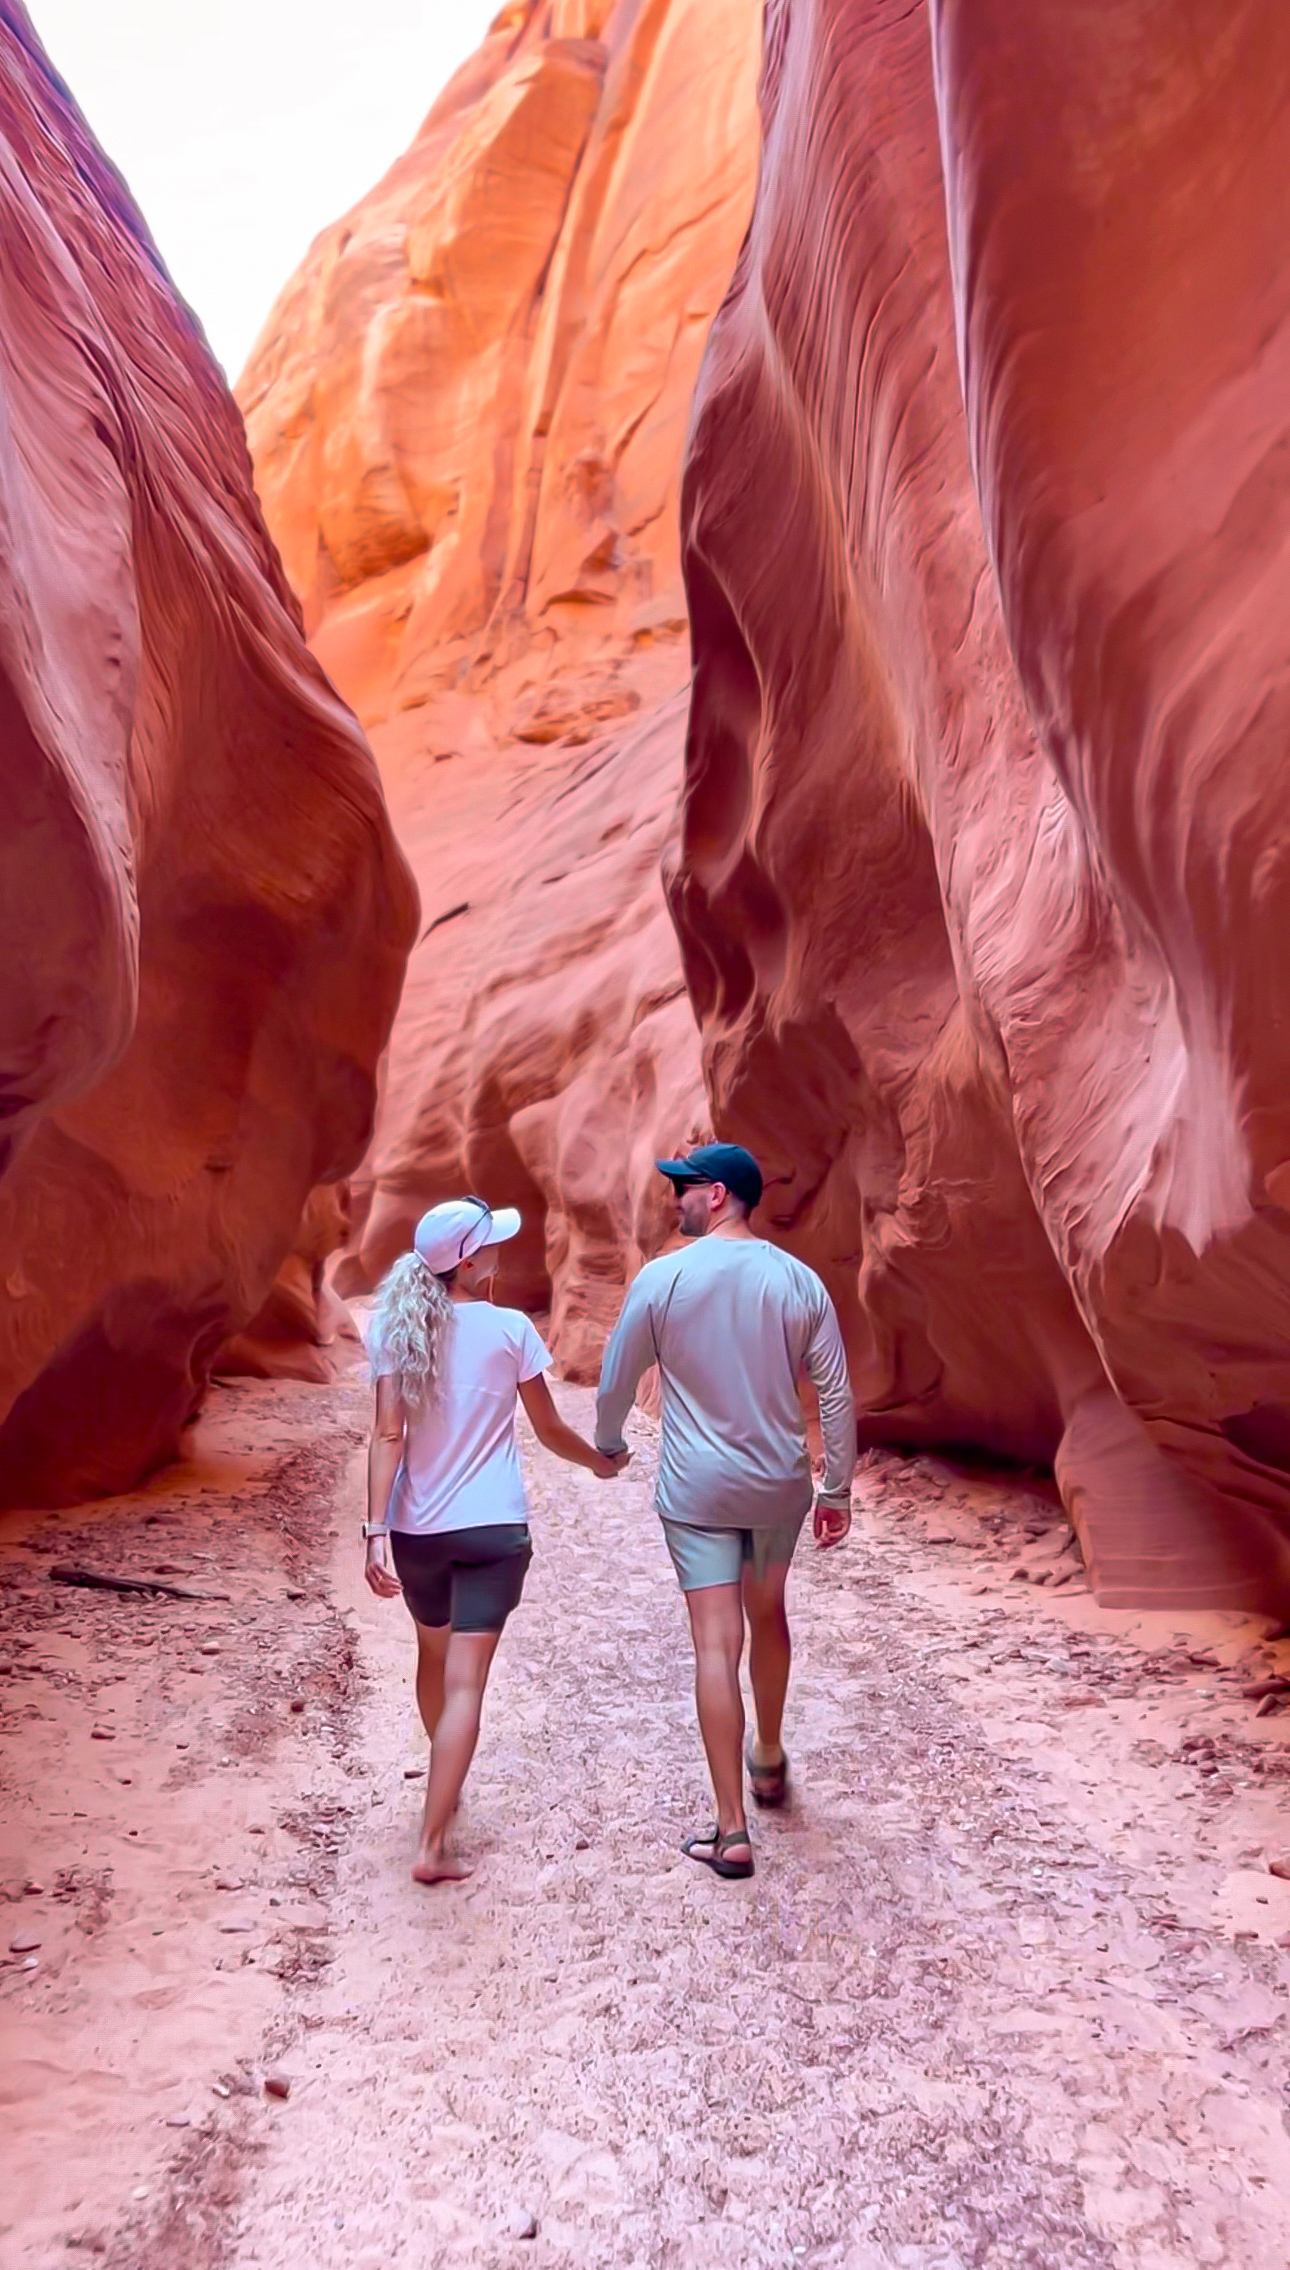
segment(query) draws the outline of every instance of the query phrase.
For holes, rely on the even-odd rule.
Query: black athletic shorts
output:
[[[395,1570],[414,1621],[421,1625],[469,1633],[500,1632],[519,1603],[532,1556],[531,1536],[527,1523],[478,1526],[423,1534],[390,1530],[390,1544]]]

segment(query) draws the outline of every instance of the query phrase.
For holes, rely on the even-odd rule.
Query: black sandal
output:
[[[788,1759],[781,1746],[781,1756],[778,1765],[771,1766],[755,1763],[753,1744],[751,1738],[746,1746],[745,1759],[752,1797],[759,1807],[768,1808],[782,1806],[786,1800],[788,1777]]]
[[[747,1879],[754,1875],[755,1869],[751,1851],[751,1842],[747,1829],[721,1834],[715,1824],[711,1830],[685,1838],[681,1847],[683,1854],[706,1866],[723,1879]],[[730,1861],[725,1856],[730,1847],[741,1845],[749,1845],[749,1858],[745,1861]],[[696,1848],[704,1845],[712,1847],[709,1853]]]

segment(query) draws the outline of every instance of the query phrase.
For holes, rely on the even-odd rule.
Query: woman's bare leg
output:
[[[420,1717],[428,1739],[433,1742],[436,1727],[443,1709],[445,1661],[450,1637],[450,1626],[428,1627],[419,1624],[415,1627],[417,1638],[416,1697]]]
[[[412,1872],[414,1880],[423,1883],[461,1879],[472,1873],[468,1866],[446,1852],[445,1840],[478,1740],[484,1694],[500,1632],[466,1633],[453,1631],[446,1650],[442,1707],[434,1733],[421,1848]]]

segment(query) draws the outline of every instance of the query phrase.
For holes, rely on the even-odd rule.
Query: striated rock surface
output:
[[[652,1154],[704,1129],[697,1044],[657,873],[679,786],[688,659],[679,534],[680,467],[691,397],[709,324],[728,284],[752,204],[762,0],[519,0],[437,103],[412,147],[364,202],[320,238],[273,311],[239,388],[265,513],[302,603],[313,649],[370,729],[397,829],[420,882],[427,926],[411,962],[367,1168],[354,1180],[355,1233],[339,1284],[368,1286],[401,1245],[423,1205],[464,1184],[526,1209],[526,1239],[508,1255],[507,1293],[553,1312],[554,1342],[566,1373],[587,1374],[630,1269],[663,1228]]]
[[[776,1230],[825,1270],[843,1311],[869,1440],[973,1443],[1023,1459],[1052,1457],[1103,1600],[1290,1605],[1290,1020],[1283,1005],[1290,834],[1282,783],[1290,634],[1284,602],[1290,499],[1282,474],[1290,399],[1290,24],[1264,8],[1203,5],[1194,22],[1144,0],[1116,12],[962,1],[771,0],[767,15],[763,169],[749,243],[711,339],[689,449],[683,518],[695,661],[681,842],[668,874],[717,1122],[767,1156]]]
[[[415,894],[389,830],[377,776],[359,730],[311,657],[254,497],[239,417],[190,315],[177,299],[128,195],[45,60],[22,8],[0,0],[0,768],[5,818],[0,837],[0,1117],[0,1504],[56,1503],[124,1487],[174,1452],[220,1343],[258,1310],[290,1245],[308,1193],[355,1165],[370,1133],[375,1076],[415,924]]]
[[[348,1184],[320,1185],[309,1195],[289,1250],[261,1307],[240,1331],[230,1336],[217,1351],[211,1369],[216,1377],[292,1378],[319,1384],[335,1380],[343,1362],[362,1344],[356,1323],[326,1277],[327,1262],[346,1242],[351,1220]]]

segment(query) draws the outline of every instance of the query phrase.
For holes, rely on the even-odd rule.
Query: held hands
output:
[[[402,1588],[387,1561],[387,1541],[383,1536],[367,1539],[366,1550],[365,1579],[371,1591],[379,1598],[399,1597]]]
[[[597,1478],[606,1481],[617,1478],[630,1461],[632,1453],[628,1449],[612,1454],[605,1453],[596,1448],[593,1455],[594,1460],[590,1469]]]
[[[852,1519],[849,1495],[846,1500],[833,1500],[820,1495],[816,1497],[813,1522],[813,1532],[816,1543],[822,1549],[828,1549],[842,1542],[850,1531]]]

